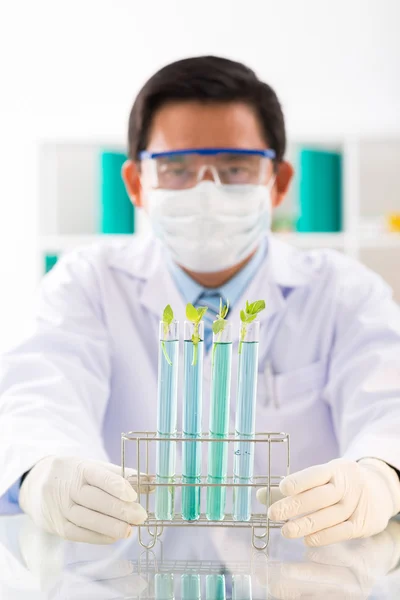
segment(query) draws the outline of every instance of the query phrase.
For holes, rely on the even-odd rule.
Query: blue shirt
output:
[[[267,249],[267,239],[264,237],[259,247],[249,262],[233,277],[227,282],[221,286],[215,289],[221,296],[229,301],[232,308],[242,295],[257,272],[263,261],[266,255]],[[200,297],[205,291],[211,289],[204,287],[191,278],[184,270],[171,260],[168,261],[171,275],[176,285],[186,304],[190,303],[196,305]]]

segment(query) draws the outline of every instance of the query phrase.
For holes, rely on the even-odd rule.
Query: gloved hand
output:
[[[379,533],[385,529],[390,518],[400,511],[400,483],[397,473],[384,462],[376,459],[368,458],[356,462],[338,458],[326,464],[311,467],[288,476],[280,483],[280,489],[285,498],[271,505],[268,511],[269,518],[274,521],[289,521],[282,527],[282,534],[288,538],[305,537],[305,543],[309,546],[322,546],[355,538],[367,537]],[[257,491],[257,497],[260,502],[266,504],[266,487]]]
[[[307,549],[303,560],[295,562],[285,561],[268,562],[266,566],[258,565],[254,574],[261,585],[268,588],[268,592],[276,599],[287,600],[305,598],[314,599],[367,600],[373,591],[373,597],[398,598],[398,568],[400,556],[400,523],[393,519],[383,532],[365,539],[352,540],[325,547]]]
[[[80,549],[74,549],[73,555],[69,554],[61,539],[36,526],[26,514],[16,516],[1,516],[0,521],[0,598],[10,600],[43,599],[76,600],[110,600],[141,597],[149,582],[145,578],[145,562],[123,558],[119,552],[105,554],[95,547],[91,549],[85,546]],[[151,561],[150,568],[155,565]]]
[[[120,475],[120,468],[115,465],[98,461],[87,461],[72,457],[58,457],[50,456],[38,462],[25,478],[20,490],[20,508],[29,515],[35,523],[50,533],[54,533],[68,540],[88,543],[107,544],[131,536],[132,526],[141,524],[147,519],[147,513],[141,505],[136,503],[137,495],[131,484]]]

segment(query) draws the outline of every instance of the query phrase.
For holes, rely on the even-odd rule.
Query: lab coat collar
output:
[[[268,235],[268,250],[267,259],[270,269],[270,277],[279,287],[292,289],[309,284],[318,272],[322,258],[321,254],[310,252],[301,251],[278,238],[273,234]]]
[[[290,289],[305,285],[310,282],[315,272],[315,259],[311,259],[307,254],[301,252],[277,239],[271,234],[268,239],[268,247],[266,259],[242,296],[236,303],[229,316],[232,322],[239,324],[240,310],[247,300],[252,301],[265,298],[267,308],[258,316],[261,322],[266,321],[284,308],[286,302],[283,292],[283,288]],[[144,281],[140,301],[144,308],[161,318],[164,307],[168,302],[173,307],[177,319],[181,321],[185,320],[185,303],[170,274],[162,245],[159,241],[149,234],[140,243],[136,240],[113,254],[109,262],[112,267]],[[234,341],[239,337],[239,331],[233,331]]]
[[[161,242],[150,233],[140,238],[137,238],[112,254],[108,264],[113,268],[135,278],[143,281],[140,299],[142,306],[148,311],[154,314],[160,319],[167,304],[172,306],[177,319],[183,321],[185,313],[185,306],[184,301],[170,274]]]

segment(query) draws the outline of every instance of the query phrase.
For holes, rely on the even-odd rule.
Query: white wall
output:
[[[36,280],[35,259],[37,181],[36,164],[36,140],[47,136],[73,134],[80,138],[92,135],[124,135],[129,109],[139,87],[154,70],[169,61],[193,54],[215,53],[239,59],[253,66],[261,76],[275,87],[283,103],[290,133],[400,132],[400,38],[398,27],[400,16],[400,0],[224,0],[54,0],[10,0],[0,8],[0,57],[1,64],[0,120],[0,349],[7,346],[20,333]]]

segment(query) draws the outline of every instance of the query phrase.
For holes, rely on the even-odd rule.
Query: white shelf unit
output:
[[[319,248],[333,248],[359,259],[382,275],[394,289],[396,299],[400,302],[400,233],[387,233],[385,229],[383,216],[391,212],[400,212],[400,135],[382,135],[339,137],[328,136],[310,137],[303,135],[290,136],[286,156],[296,167],[299,148],[333,149],[341,151],[343,168],[342,199],[343,232],[337,233],[301,233],[293,232],[276,234],[289,243],[304,249]],[[66,136],[48,138],[40,142],[38,150],[39,162],[39,232],[38,247],[40,276],[44,271],[44,255],[49,254],[60,254],[80,246],[107,239],[125,237],[99,234],[100,180],[100,150],[125,150],[127,144],[122,140],[98,136],[85,140]],[[297,213],[297,176],[296,174],[285,204],[276,211],[280,215]],[[137,231],[144,232],[148,226],[146,216],[136,213]]]

